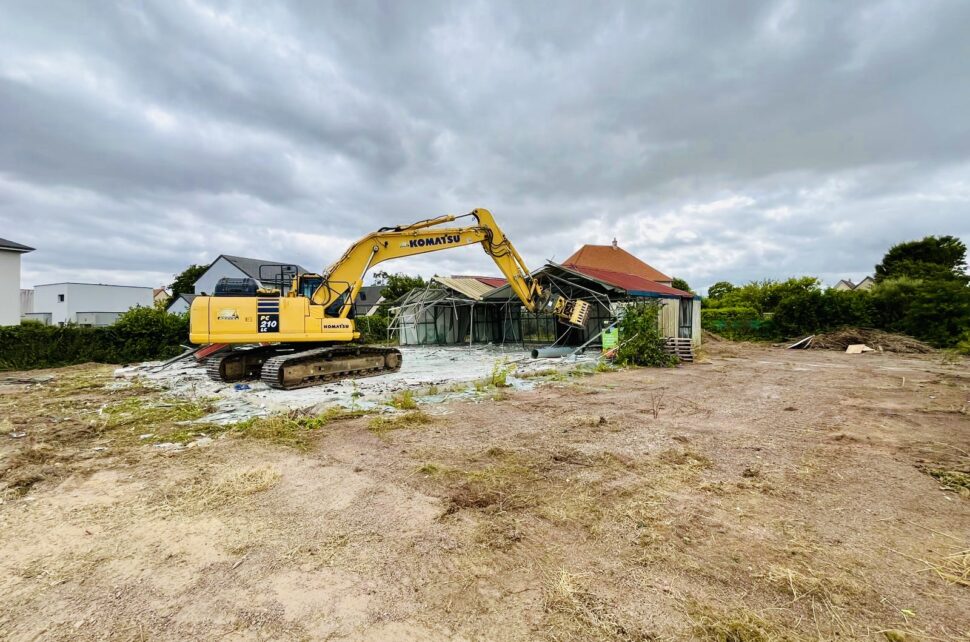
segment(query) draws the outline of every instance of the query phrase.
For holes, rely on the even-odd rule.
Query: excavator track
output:
[[[272,357],[266,360],[262,367],[261,380],[272,388],[288,390],[308,387],[347,378],[359,378],[379,375],[399,371],[402,361],[401,352],[394,348],[387,348],[375,346],[344,345],[313,349]]]
[[[209,378],[215,381],[226,383],[248,380],[254,380],[259,378],[263,364],[269,358],[280,353],[282,346],[272,345],[241,350],[237,350],[213,356],[206,361],[206,371]],[[292,353],[292,348],[288,351]]]

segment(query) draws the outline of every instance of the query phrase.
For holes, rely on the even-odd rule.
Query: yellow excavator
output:
[[[216,287],[215,296],[198,296],[192,302],[190,314],[190,340],[197,344],[226,344],[231,348],[208,359],[206,368],[210,377],[223,383],[259,378],[274,389],[296,389],[345,378],[379,375],[401,369],[402,353],[394,348],[353,343],[360,338],[353,319],[354,304],[368,270],[383,261],[476,244],[491,256],[526,309],[536,314],[550,307],[551,294],[532,277],[521,257],[486,209],[477,209],[463,216],[445,215],[404,226],[383,228],[360,239],[322,274],[294,274],[288,291],[283,294],[278,289],[258,289],[255,280],[222,280],[228,282]],[[589,303],[558,297],[550,308],[558,320],[582,328],[589,313]],[[465,216],[475,218],[475,224],[464,227],[440,227]]]

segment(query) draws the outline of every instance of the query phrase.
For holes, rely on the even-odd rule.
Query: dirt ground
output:
[[[667,370],[637,369],[556,378],[533,390],[515,392],[484,383],[478,399],[448,403],[396,400],[404,410],[376,417],[358,413],[291,414],[220,429],[186,422],[205,417],[207,400],[176,399],[146,385],[121,385],[106,366],[85,366],[42,372],[0,373],[0,580],[0,638],[13,640],[190,639],[267,640],[970,640],[970,364],[932,355],[848,354],[717,343],[700,363]]]

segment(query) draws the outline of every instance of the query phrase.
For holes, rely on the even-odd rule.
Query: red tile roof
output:
[[[648,280],[656,282],[672,282],[671,277],[662,273],[621,248],[611,245],[587,245],[582,247],[571,256],[561,263],[565,266],[573,268],[589,268],[636,276]]]
[[[635,295],[655,295],[669,297],[694,298],[693,294],[685,291],[673,288],[639,276],[606,270],[579,266],[564,266],[572,270],[606,283]]]

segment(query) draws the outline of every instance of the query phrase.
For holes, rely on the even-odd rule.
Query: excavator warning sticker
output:
[[[279,332],[279,299],[260,299],[257,303],[257,328],[259,333],[272,333]]]

